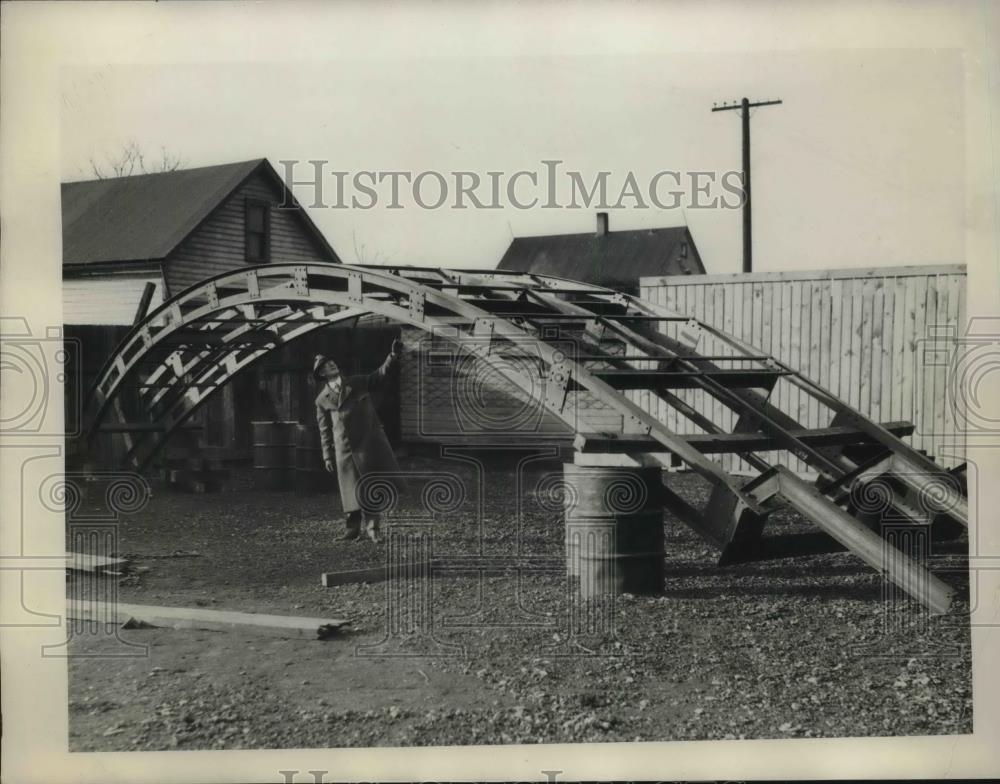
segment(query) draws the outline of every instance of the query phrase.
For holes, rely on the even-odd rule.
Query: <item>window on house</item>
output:
[[[247,262],[254,263],[267,263],[270,259],[270,203],[261,201],[247,200],[246,207],[245,230],[245,257]]]

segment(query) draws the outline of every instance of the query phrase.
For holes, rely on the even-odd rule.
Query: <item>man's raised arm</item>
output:
[[[390,354],[386,358],[379,368],[369,375],[368,380],[369,388],[375,388],[379,386],[394,369],[403,350],[403,342],[396,337],[393,342]]]

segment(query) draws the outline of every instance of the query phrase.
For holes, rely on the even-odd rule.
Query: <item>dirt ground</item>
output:
[[[914,608],[889,610],[879,575],[846,552],[717,568],[715,551],[668,514],[665,518],[666,578],[663,596],[619,596],[594,631],[572,622],[565,577],[555,574],[437,576],[428,594],[398,595],[382,582],[322,588],[320,574],[383,564],[387,544],[334,541],[342,526],[337,495],[260,492],[250,470],[236,475],[221,492],[195,495],[158,488],[146,508],[119,520],[119,551],[134,568],[112,585],[123,602],[351,619],[353,631],[327,640],[282,639],[253,633],[157,629],[121,629],[117,637],[80,633],[71,645],[69,712],[71,751],[435,745],[557,742],[955,734],[973,731],[967,600],[960,599],[950,615],[929,620]],[[416,488],[404,495],[390,520],[431,527],[434,555],[463,553],[563,555],[563,525],[557,499],[549,493],[559,465],[532,463],[519,475],[510,462],[479,467],[462,459],[404,458],[403,468],[424,475],[449,473],[463,485],[465,497],[437,499],[451,510],[430,518]],[[691,500],[704,496],[699,479],[674,473],[671,487]],[[805,530],[791,515],[774,515],[767,532]],[[387,636],[391,622],[407,630],[424,634]],[[961,589],[961,577],[946,578]]]

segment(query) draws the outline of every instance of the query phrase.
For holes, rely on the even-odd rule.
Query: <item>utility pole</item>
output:
[[[742,113],[742,158],[744,201],[742,209],[743,223],[743,272],[748,273],[752,271],[752,230],[751,207],[751,170],[750,147],[750,108],[780,104],[781,100],[751,102],[745,97],[741,101],[729,104],[713,105],[712,112],[740,109]]]

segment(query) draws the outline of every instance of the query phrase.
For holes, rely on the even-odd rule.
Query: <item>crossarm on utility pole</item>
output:
[[[781,100],[751,102],[745,96],[741,101],[730,104],[714,105],[712,112],[740,109],[741,113],[742,125],[742,165],[744,198],[742,210],[743,228],[743,272],[748,273],[752,271],[752,229],[751,206],[751,169],[750,146],[750,108],[780,104]]]

